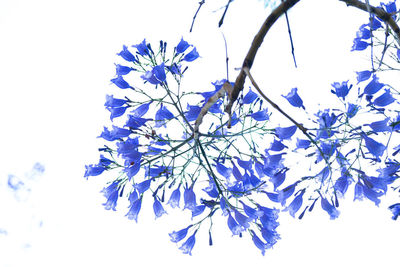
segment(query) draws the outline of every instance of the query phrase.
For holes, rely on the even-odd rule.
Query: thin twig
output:
[[[200,9],[205,2],[205,0],[203,0],[199,2],[199,6],[193,18],[193,19],[190,29],[190,31],[191,33],[194,25],[194,23],[198,13],[200,10]]]
[[[224,19],[228,9],[231,2],[233,2],[233,0],[228,0],[228,2],[226,6],[223,14],[219,22],[218,26],[221,27],[223,23]]]
[[[291,48],[291,52],[293,57],[295,68],[297,68],[297,65],[294,51],[294,47],[291,31],[289,20],[287,12],[285,12],[285,16],[288,29],[288,32],[290,40]]]
[[[389,34],[389,29],[387,24],[386,26],[385,37],[384,48],[382,52],[382,55],[377,69],[380,69],[381,65],[382,65],[383,59],[388,47],[387,42]]]
[[[228,51],[226,39],[223,33],[222,34],[224,41],[225,46],[226,58],[226,78],[228,82],[229,80],[229,65],[228,60],[229,62]]]

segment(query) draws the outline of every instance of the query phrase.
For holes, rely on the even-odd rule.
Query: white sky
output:
[[[216,26],[222,12],[211,13],[227,1],[207,1],[199,14],[192,34],[188,32],[198,0],[147,1],[127,0],[67,0],[1,0],[0,6],[0,121],[3,128],[0,134],[0,229],[7,229],[8,235],[0,234],[0,266],[108,266],[112,264],[126,266],[142,264],[149,265],[194,266],[217,265],[238,266],[246,264],[280,266],[333,266],[354,264],[358,266],[396,266],[398,258],[399,223],[390,219],[391,213],[385,208],[393,202],[383,200],[379,209],[369,201],[352,203],[352,191],[341,205],[341,217],[331,222],[326,213],[317,209],[300,221],[294,220],[285,214],[281,214],[279,230],[282,238],[264,258],[249,238],[232,238],[224,218],[214,229],[214,247],[208,247],[208,236],[205,231],[198,234],[192,257],[185,255],[169,240],[168,233],[183,228],[189,220],[189,213],[168,210],[169,214],[155,221],[151,206],[143,205],[138,225],[126,219],[124,205],[119,202],[118,213],[103,210],[104,197],[99,193],[107,180],[105,176],[83,179],[84,165],[98,161],[97,148],[103,143],[98,137],[109,115],[103,106],[106,94],[115,93],[119,90],[109,84],[115,73],[114,63],[123,45],[137,44],[145,38],[148,42],[157,44],[160,39],[168,42],[170,50],[183,37],[196,46],[201,56],[186,73],[185,82],[189,90],[212,89],[209,82],[225,78],[225,54],[223,41],[220,31]],[[354,71],[366,70],[369,66],[367,56],[349,52],[356,31],[361,24],[369,21],[367,15],[334,0],[320,1],[302,1],[289,13],[299,69],[294,72],[285,22],[281,19],[267,36],[253,67],[253,75],[263,87],[274,88],[267,93],[276,100],[296,85],[300,88],[306,108],[328,107],[331,98],[326,98],[332,82],[354,79]],[[233,68],[240,66],[255,33],[267,15],[261,3],[255,0],[238,0],[232,3],[222,29],[227,39],[231,66],[230,77],[234,76]],[[24,178],[35,162],[43,163],[46,172],[29,183],[30,192],[19,203],[6,186],[8,173]]]

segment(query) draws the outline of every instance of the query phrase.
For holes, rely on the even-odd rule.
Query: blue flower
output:
[[[86,178],[90,176],[97,176],[101,174],[106,169],[105,166],[96,165],[92,165],[86,165],[85,168],[86,169],[85,172],[84,177]]]
[[[262,216],[263,214],[263,212],[250,207],[241,201],[239,202],[243,205],[243,209],[246,215],[250,217],[248,218],[254,219],[254,220]]]
[[[369,124],[367,125],[375,132],[382,132],[391,131],[392,127],[388,126],[388,122],[390,119],[391,118],[387,118],[385,119],[380,121],[376,121]]]
[[[149,55],[149,50],[146,44],[145,38],[140,44],[134,45],[131,47],[135,47],[140,55],[143,56]]]
[[[155,197],[154,199],[153,208],[156,218],[156,219],[160,217],[164,214],[167,214],[159,200]]]
[[[187,43],[189,42],[184,41],[183,38],[184,37],[182,37],[180,42],[178,44],[176,48],[176,52],[179,53],[177,54],[185,52],[188,47],[189,49],[190,45]]]
[[[180,190],[180,186],[179,184],[178,188],[173,191],[167,204],[168,204],[173,208],[179,207],[180,197],[181,195]]]
[[[172,242],[176,243],[180,241],[185,238],[188,232],[188,229],[193,226],[191,225],[189,225],[189,226],[185,228],[178,231],[179,232],[174,231],[171,233],[169,233],[169,235],[171,239]]]
[[[296,146],[297,149],[306,149],[311,145],[311,141],[309,140],[301,139],[297,139]]]
[[[397,52],[397,56],[400,61],[400,49],[398,49]]]
[[[239,212],[235,209],[234,212],[236,221],[241,225],[243,229],[246,229],[250,227],[249,221],[250,222],[252,221],[252,219],[246,216]]]
[[[113,95],[106,95],[106,101],[104,105],[106,107],[120,107],[124,105],[127,101],[128,100],[122,99],[118,99],[113,97]]]
[[[133,116],[138,117],[136,118],[141,118],[142,116],[146,114],[149,109],[149,107],[152,102],[149,102],[141,105],[137,108],[131,112]]]
[[[119,76],[126,75],[130,73],[130,71],[135,70],[135,69],[131,67],[125,66],[118,64],[116,64],[116,75]]]
[[[135,185],[135,187],[138,191],[140,195],[141,194],[148,190],[150,186],[151,182],[151,179],[147,179],[149,180],[146,180],[140,183]]]
[[[297,90],[299,89],[295,88],[292,88],[290,93],[285,96],[282,95],[283,97],[287,99],[290,104],[295,107],[302,107],[304,110],[303,102],[299,95],[298,96]]]
[[[234,235],[239,235],[243,230],[242,228],[231,215],[229,212],[228,216],[228,220],[227,221],[228,227]]]
[[[376,157],[379,161],[379,159],[383,154],[386,149],[386,147],[382,144],[365,135],[362,136],[365,142],[365,145],[370,153]]]
[[[141,166],[140,161],[131,161],[134,163],[129,165],[131,166],[126,167],[124,170],[126,173],[130,181],[132,177],[134,177],[139,171]],[[128,160],[127,162],[129,162]]]
[[[226,178],[227,179],[231,176],[232,172],[232,168],[228,168],[221,164],[222,163],[217,163],[216,168],[219,174],[220,174]]]
[[[349,185],[351,184],[352,180],[351,176],[346,173],[344,173],[341,177],[337,179],[334,185],[336,192],[340,193],[341,196],[344,196],[347,191]]]
[[[152,84],[156,85],[161,83],[165,81],[166,80],[165,67],[164,63],[161,64],[156,66],[150,71],[148,71],[143,75],[141,77],[142,79],[151,83]]]
[[[122,76],[117,76],[117,78],[115,78],[111,79],[112,84],[113,83],[121,89],[133,88],[128,84],[129,83],[125,81]]]
[[[374,105],[379,107],[383,107],[388,105],[394,102],[395,100],[392,95],[389,89],[386,89],[384,93],[380,96],[376,98],[373,102]]]
[[[182,245],[179,249],[182,250],[183,253],[186,254],[192,255],[191,252],[195,244],[195,236],[197,232],[197,229],[193,234],[193,235],[188,238]]]
[[[103,131],[99,137],[100,137],[108,141],[114,141],[121,138],[128,137],[131,133],[132,132],[128,129],[121,128],[114,126],[112,131],[109,131],[105,126]]]
[[[192,220],[193,218],[193,217],[197,216],[203,213],[206,207],[206,205],[199,205],[195,207],[192,211]]]
[[[124,107],[107,107],[107,110],[110,111],[111,115],[110,113],[110,119],[112,122],[114,118],[122,116],[125,112],[128,107],[126,106]]]
[[[128,127],[132,129],[132,130],[136,130],[140,128],[141,126],[145,125],[145,123],[152,119],[146,119],[134,116],[135,115],[128,115],[128,119],[125,124],[124,127]]]
[[[127,61],[134,62],[137,60],[135,58],[127,48],[124,44],[123,49],[120,53],[117,54]]]
[[[187,104],[187,110],[189,110],[185,112],[185,116],[186,118],[189,122],[194,121],[196,120],[201,111],[201,107],[197,106],[194,106]]]
[[[354,50],[360,51],[365,50],[369,45],[370,44],[361,40],[363,39],[359,38],[355,38],[353,41],[353,47],[352,45],[351,51],[356,51]]]
[[[348,118],[351,118],[355,116],[360,108],[360,106],[357,106],[359,105],[349,103],[348,106],[346,113],[346,116],[347,114]]]
[[[269,119],[268,110],[266,109],[262,109],[264,110],[261,110],[257,112],[253,113],[250,115],[254,120],[259,121],[264,121]]]
[[[210,176],[209,178],[209,186],[203,189],[203,191],[205,191],[209,196],[213,198],[217,198],[219,195],[218,191],[217,190],[216,186],[212,178]]]
[[[371,32],[369,28],[366,27],[370,25],[368,24],[363,24],[359,29],[356,34],[357,38],[364,39],[370,39],[371,35]]]
[[[374,16],[371,24],[372,24],[371,28],[373,31],[378,29],[382,27],[382,25],[380,21]]]
[[[285,210],[288,210],[290,215],[294,218],[297,211],[301,208],[303,201],[303,196],[305,192],[304,188],[294,199],[289,205],[287,209]]]
[[[397,204],[394,204],[390,206],[389,205],[389,209],[393,214],[392,218],[393,220],[397,220],[397,219],[400,214],[400,203],[395,203]]]
[[[195,60],[199,57],[199,55],[195,47],[193,50],[184,56],[183,60],[190,62],[194,61]]]
[[[335,219],[339,216],[340,212],[327,200],[321,196],[321,205],[322,209],[326,211],[330,216],[331,221],[332,220]]]
[[[250,89],[246,95],[244,96],[243,100],[243,104],[250,104],[254,102],[258,97],[259,96]]]
[[[104,188],[101,192],[107,199],[106,203],[102,204],[104,205],[106,210],[110,210],[111,209],[115,211],[116,210],[115,207],[116,207],[119,194],[118,189],[119,182],[120,181],[116,180],[106,188]]]
[[[141,208],[142,198],[140,198],[133,202],[132,204],[130,208],[130,209],[126,215],[130,221],[134,219],[137,223],[138,215],[139,213]]]
[[[379,78],[375,75],[373,75],[373,77],[371,81],[369,83],[365,88],[364,90],[364,94],[368,95],[372,95],[379,91],[384,85],[384,84],[378,82]]]
[[[358,82],[356,83],[359,83],[369,79],[371,77],[372,73],[372,72],[368,70],[364,70],[366,71],[356,72],[357,74],[357,80]]]
[[[275,129],[275,133],[280,140],[289,139],[293,136],[297,129],[297,126],[291,126],[289,127],[278,127]]]
[[[173,112],[172,114],[162,103],[159,109],[156,113],[155,115],[156,125],[154,126],[158,127],[162,126],[164,121],[165,120],[169,120],[174,118]]]
[[[256,247],[261,250],[262,255],[264,256],[265,254],[266,247],[267,247],[265,243],[261,241],[261,239],[255,234],[253,230],[250,230],[252,236],[252,240]]]
[[[267,248],[271,248],[280,238],[280,236],[275,229],[277,225],[277,223],[270,223],[271,227],[265,228],[261,228],[261,232],[262,236],[267,243],[267,245],[266,243]]]
[[[184,209],[188,209],[192,211],[193,211],[197,205],[196,202],[196,197],[194,191],[193,193],[193,188],[186,188],[184,192],[184,200],[185,204]]]
[[[352,85],[348,86],[348,81],[345,81],[341,83],[335,82],[331,85],[334,87],[335,91],[332,90],[331,92],[335,94],[336,94],[336,96],[340,98],[341,96],[344,99],[348,94],[350,89],[352,88]]]

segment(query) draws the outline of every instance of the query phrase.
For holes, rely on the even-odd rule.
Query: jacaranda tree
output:
[[[156,218],[166,214],[167,207],[191,210],[193,223],[169,234],[172,242],[179,243],[183,253],[191,254],[197,234],[208,232],[211,246],[214,216],[224,216],[227,226],[234,235],[250,235],[255,245],[263,254],[279,240],[278,217],[281,211],[301,219],[315,208],[322,208],[333,220],[339,216],[339,201],[350,191],[354,192],[354,200],[366,199],[378,205],[389,189],[399,192],[398,174],[400,167],[398,154],[400,150],[399,135],[400,129],[399,90],[390,85],[391,81],[379,80],[381,71],[390,71],[400,79],[400,51],[399,6],[396,0],[373,6],[367,1],[339,0],[348,6],[368,13],[370,19],[361,25],[355,36],[352,52],[370,54],[371,69],[356,70],[356,83],[345,81],[334,81],[330,89],[333,98],[340,100],[341,108],[320,110],[312,115],[307,113],[301,97],[302,92],[294,87],[280,100],[289,102],[294,108],[285,111],[271,99],[250,73],[259,48],[269,30],[281,16],[286,17],[290,40],[292,40],[287,12],[301,0],[285,0],[280,2],[266,1],[275,7],[269,15],[252,41],[236,80],[221,79],[211,82],[209,92],[195,92],[181,86],[191,64],[195,64],[201,52],[183,38],[171,48],[163,40],[158,44],[147,43],[145,39],[136,45],[122,46],[116,66],[116,76],[110,81],[125,93],[124,99],[106,95],[105,108],[110,111],[111,127],[105,127],[100,136],[106,143],[100,149],[99,163],[86,166],[85,177],[101,175],[105,171],[112,173],[114,178],[102,191],[106,200],[104,209],[115,211],[119,198],[126,197],[131,202],[126,212],[127,219],[138,221],[143,201],[152,202]],[[293,171],[293,163],[289,160],[293,157],[312,162],[312,168],[305,176]],[[308,114],[309,120],[305,122],[296,121],[291,115],[295,112]],[[394,203],[389,207],[395,221],[400,213],[400,203]],[[228,0],[220,22],[221,26],[232,0]],[[280,113],[282,126],[276,126],[275,115]],[[203,0],[194,15],[192,28],[200,8],[207,2]],[[247,78],[249,86],[243,89]]]

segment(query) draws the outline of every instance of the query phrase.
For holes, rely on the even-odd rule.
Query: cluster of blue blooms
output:
[[[184,210],[189,210],[198,221],[170,234],[171,241],[177,243],[182,241],[180,248],[185,254],[191,254],[200,227],[206,220],[210,221],[209,236],[212,245],[212,217],[219,213],[226,218],[227,226],[234,236],[250,235],[255,245],[264,255],[265,250],[272,247],[280,237],[277,231],[279,210],[288,211],[291,216],[302,219],[306,212],[311,212],[317,201],[333,220],[339,216],[339,198],[344,196],[350,187],[354,187],[354,200],[366,198],[379,205],[381,196],[385,195],[389,186],[397,181],[400,164],[396,157],[400,150],[400,146],[395,140],[400,132],[400,115],[395,107],[399,94],[394,88],[379,81],[377,69],[357,72],[357,84],[351,84],[347,81],[332,83],[332,92],[343,105],[342,110],[322,110],[316,113],[311,125],[305,125],[308,134],[298,130],[297,124],[268,128],[272,115],[259,96],[251,88],[242,93],[230,118],[222,111],[228,97],[218,99],[207,112],[198,137],[194,136],[193,127],[207,101],[220,91],[226,80],[212,82],[213,90],[206,92],[186,92],[180,89],[181,81],[189,63],[199,58],[197,50],[182,38],[173,51],[171,56],[167,56],[167,42],[160,41],[159,49],[155,52],[146,40],[134,46],[135,54],[126,45],[118,55],[125,61],[124,65],[116,64],[116,77],[110,81],[121,89],[130,89],[123,98],[116,98],[112,95],[107,95],[105,106],[110,112],[112,129],[105,127],[100,137],[109,143],[100,149],[100,163],[86,166],[85,177],[96,176],[106,171],[119,171],[119,176],[101,191],[106,199],[105,208],[115,210],[120,197],[126,196],[130,203],[126,217],[137,222],[144,197],[152,198],[155,217],[160,217],[167,213],[166,204],[173,208],[180,208],[183,193]],[[301,177],[291,174],[292,179],[286,178],[291,169],[285,158],[290,153],[313,160],[313,174]],[[365,50],[370,44],[365,42],[382,28],[382,22],[374,17],[370,24],[362,25],[354,42],[353,50]],[[283,97],[295,108],[306,109],[296,87]],[[395,220],[400,215],[400,202],[389,207]],[[393,45],[388,49],[396,60],[400,64],[400,50]],[[397,12],[396,6],[394,2],[383,6],[389,12]],[[363,118],[366,114],[377,121],[362,124]],[[144,90],[132,85],[141,81],[148,89]],[[125,119],[122,126],[116,126],[121,118]],[[364,171],[363,162],[369,167]],[[350,89],[358,87],[358,91]]]

